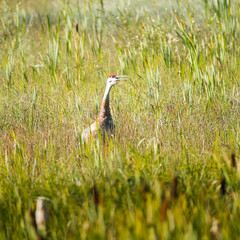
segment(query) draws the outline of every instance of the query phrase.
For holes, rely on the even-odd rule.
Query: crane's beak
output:
[[[128,76],[127,75],[124,75],[120,76],[115,76],[117,77],[117,81],[120,81],[127,80]]]

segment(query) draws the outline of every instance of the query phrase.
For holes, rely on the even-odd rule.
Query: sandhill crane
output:
[[[82,134],[82,141],[87,142],[91,135],[94,139],[95,138],[99,130],[105,134],[106,133],[110,135],[110,137],[113,133],[114,126],[113,121],[110,110],[109,103],[109,94],[112,87],[112,86],[116,85],[119,81],[128,79],[127,78],[127,76],[122,76],[110,75],[108,79],[107,78],[107,83],[106,88],[102,102],[100,111],[98,116],[94,123],[84,130]]]

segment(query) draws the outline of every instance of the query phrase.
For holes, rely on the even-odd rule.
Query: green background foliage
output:
[[[239,90],[240,64],[240,5],[238,0],[192,1],[188,0],[168,1],[107,1],[77,1],[16,0],[0,2],[0,166],[0,239],[219,239],[236,239],[240,234],[239,160],[240,148],[240,94]],[[107,79],[110,74],[129,75],[129,81],[115,86],[111,92],[111,108],[116,128],[115,137],[104,144],[101,138],[83,145],[80,137],[83,129],[93,122],[98,114]],[[45,197],[48,207],[49,219],[44,232],[37,230],[33,219],[38,196]]]

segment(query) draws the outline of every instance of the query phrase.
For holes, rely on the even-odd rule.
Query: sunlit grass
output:
[[[235,239],[240,235],[239,226],[240,207],[239,188],[240,120],[239,65],[240,10],[238,1],[181,1],[166,4],[153,1],[108,2],[102,1],[5,1],[0,3],[0,84],[0,134],[0,239],[102,239]],[[105,88],[106,80],[110,74],[129,75],[128,82],[116,86],[112,89],[110,97],[112,113],[116,127],[115,137],[104,144],[101,138],[84,145],[81,141],[81,133],[97,116]],[[38,231],[34,222],[37,198],[41,196],[45,199],[49,217],[45,231]]]

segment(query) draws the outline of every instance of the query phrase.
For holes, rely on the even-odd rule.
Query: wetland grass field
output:
[[[98,1],[56,0],[0,0],[0,239],[191,239],[239,239],[240,233],[240,2],[236,0],[179,0],[175,1],[141,0],[118,1],[102,0]],[[115,125],[115,137],[104,143],[102,138],[82,144],[81,134],[95,119],[99,111],[107,80],[110,74],[128,75],[128,81],[113,88],[110,97],[110,105]],[[41,227],[36,224],[35,214],[38,198],[43,199],[48,217]]]

